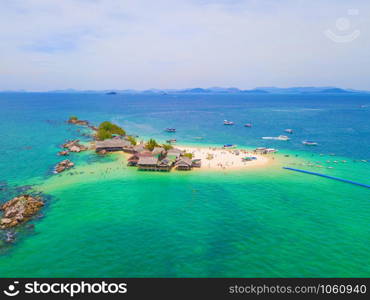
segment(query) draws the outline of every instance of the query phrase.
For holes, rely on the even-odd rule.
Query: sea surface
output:
[[[328,179],[281,169],[284,165],[370,184],[370,95],[363,94],[291,95],[214,95],[210,94],[168,95],[123,95],[36,93],[0,93],[0,204],[23,192],[41,192],[47,203],[40,215],[29,223],[35,227],[24,225],[16,229],[16,243],[10,244],[3,242],[5,232],[0,230],[0,277],[370,277],[370,189]],[[56,155],[65,140],[76,138],[86,141],[85,129],[65,123],[72,114],[96,124],[106,120],[118,123],[129,133],[139,135],[139,139],[153,137],[162,142],[175,137],[178,143],[201,146],[235,144],[241,147],[273,147],[280,150],[272,167],[239,171],[201,171],[161,173],[142,172],[126,167],[125,157],[119,153],[101,157],[90,151],[68,157],[77,165],[74,169],[59,175],[52,174],[53,166],[62,159]],[[261,137],[283,135],[286,127],[294,130],[290,141],[261,140]],[[302,140],[318,141],[318,147],[303,146]],[[166,127],[178,128],[175,134],[163,132]],[[235,126],[223,126],[223,119],[234,121]],[[252,128],[243,127],[244,123],[254,123]]]

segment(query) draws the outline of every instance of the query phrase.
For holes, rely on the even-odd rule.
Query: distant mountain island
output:
[[[252,89],[245,89],[245,90],[233,87],[226,88],[220,87],[201,88],[197,87],[198,88],[180,89],[158,89],[136,90],[132,89],[120,90],[115,89],[109,90],[80,90],[70,89],[47,91],[50,93],[102,93],[107,95],[128,94],[152,94],[157,95],[180,94],[341,94],[364,93],[370,93],[370,91],[365,91],[349,89],[345,89],[336,87],[291,87],[287,88],[269,87],[259,87]],[[2,91],[5,92],[28,92],[24,90],[19,90],[17,91]]]
[[[293,87],[287,88],[267,87],[256,88],[259,90],[265,91],[269,93],[288,94],[322,94],[332,93],[335,94],[341,93],[339,94],[348,93],[368,93],[368,91],[362,91],[349,89],[345,89],[334,87]]]

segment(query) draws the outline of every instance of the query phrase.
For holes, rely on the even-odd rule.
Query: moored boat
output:
[[[252,124],[251,123],[247,123],[243,126],[245,127],[249,127],[248,128],[252,127]]]
[[[253,151],[256,153],[263,153],[261,154],[273,153],[278,152],[278,150],[273,148],[270,148],[260,147],[258,148],[257,148]]]
[[[170,139],[165,141],[168,143],[171,144],[178,142],[177,141],[176,139]]]
[[[291,139],[287,136],[283,135],[279,135],[278,137],[262,137],[262,139],[267,140],[276,140],[287,141]]]
[[[166,128],[165,131],[168,132],[176,132],[176,129],[174,128]]]
[[[262,152],[266,151],[267,148],[265,147],[259,147],[254,150],[256,153],[264,153]]]
[[[237,145],[231,144],[225,144],[223,147],[223,148],[228,149],[232,149],[237,147]]]
[[[224,120],[224,125],[234,125],[234,122],[226,120]]]
[[[279,135],[277,138],[277,140],[287,141],[291,139],[287,136],[283,135]]]
[[[290,134],[294,133],[293,132],[293,129],[285,129],[284,131]]]
[[[310,146],[314,146],[318,145],[318,143],[313,141],[303,141],[302,143],[305,145]]]
[[[253,156],[245,156],[247,157],[243,157],[242,160],[243,161],[248,161],[257,160],[257,157]]]

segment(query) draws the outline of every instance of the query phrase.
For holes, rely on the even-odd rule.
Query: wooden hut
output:
[[[162,159],[167,159],[165,160],[169,161],[169,163],[171,166],[172,167],[175,163],[177,160],[178,159],[174,156],[166,156]]]
[[[157,166],[157,170],[160,171],[168,171],[166,172],[170,171],[170,170],[172,166],[172,162],[166,158],[158,162]]]
[[[175,148],[168,150],[166,154],[167,158],[169,158],[171,160],[175,161],[180,158],[180,157],[183,153],[184,152],[179,149]]]
[[[140,158],[138,154],[136,154],[132,155],[128,160],[128,164],[126,165],[131,166],[136,166]]]
[[[150,156],[140,156],[139,161],[138,159],[137,165],[139,170],[156,171],[158,162],[158,160],[156,157]]]
[[[140,152],[145,150],[145,145],[142,143],[140,143],[138,144],[133,147],[133,151],[136,152]]]
[[[137,154],[139,157],[143,157],[145,156],[150,157],[148,156],[153,156],[152,152],[148,150],[144,149],[143,151],[137,152]]]
[[[108,151],[122,151],[126,148],[131,147],[131,143],[125,140],[121,139],[105,139],[107,140],[100,141],[96,141],[96,148],[95,146],[96,152],[99,152],[103,150]]]
[[[185,152],[177,148],[171,148],[173,149],[169,149],[167,152],[168,155],[175,155],[179,156],[183,154]]]
[[[190,158],[186,157],[181,157],[175,164],[175,165],[178,170],[191,170],[192,166],[192,160]]]
[[[152,151],[152,155],[158,157],[158,158],[162,157],[165,152],[165,149],[162,147],[155,147]]]
[[[201,159],[193,159],[192,162],[192,167],[200,168],[201,166]]]

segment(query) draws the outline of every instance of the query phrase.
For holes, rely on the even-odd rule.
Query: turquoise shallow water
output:
[[[0,94],[0,121],[2,130],[0,163],[1,201],[5,201],[17,193],[20,186],[31,184],[48,197],[42,218],[33,221],[35,229],[19,228],[17,242],[11,246],[2,246],[0,250],[0,271],[3,276],[101,277],[181,277],[336,277],[369,276],[370,272],[370,190],[363,188],[313,176],[282,170],[279,166],[258,170],[226,172],[202,172],[159,174],[138,172],[125,166],[123,156],[117,155],[99,159],[92,153],[71,156],[77,166],[76,170],[84,174],[53,176],[50,171],[59,158],[55,154],[63,140],[78,136],[77,127],[66,125],[64,119],[73,114],[97,123],[106,119],[118,122],[130,132],[163,140],[171,136],[163,132],[163,128],[171,126],[178,128],[175,138],[184,143],[220,144],[229,143],[250,146],[270,146],[279,148],[282,153],[292,155],[283,162],[290,166],[363,182],[370,184],[370,165],[359,160],[369,159],[370,109],[359,105],[370,105],[370,97],[365,95],[293,95],[248,95],[244,96],[220,95],[152,96],[148,95],[124,96],[49,94]],[[282,134],[284,128],[292,128],[296,130],[290,142],[264,141],[259,137]],[[313,139],[321,144],[317,147],[307,148],[300,143],[304,139]],[[222,126],[223,119],[235,120],[236,125],[232,127]],[[255,127],[248,129],[240,125],[252,121]],[[297,153],[298,160],[291,159]],[[316,168],[319,163],[325,168]]]

